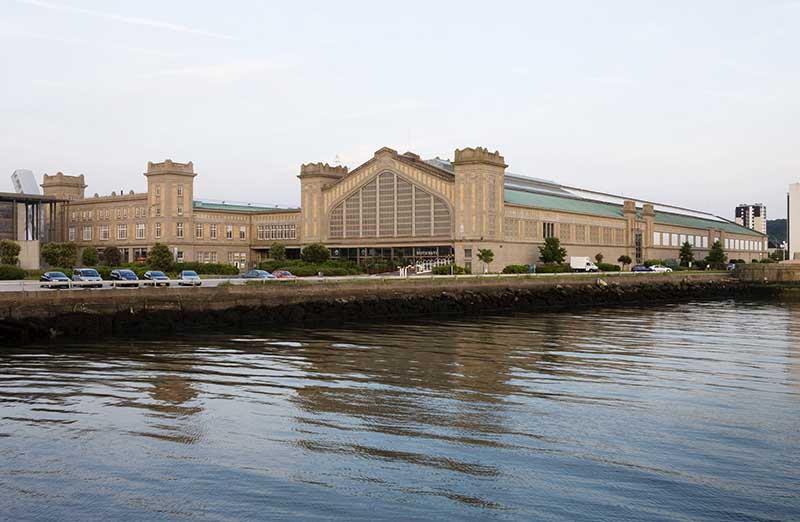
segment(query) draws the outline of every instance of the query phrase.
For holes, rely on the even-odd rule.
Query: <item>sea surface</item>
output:
[[[227,332],[177,337],[156,341],[129,340],[0,350],[0,521],[312,521],[316,520],[699,521],[800,521],[800,306],[723,300],[637,309],[615,308],[570,312],[422,320],[411,322],[347,325],[338,328]]]

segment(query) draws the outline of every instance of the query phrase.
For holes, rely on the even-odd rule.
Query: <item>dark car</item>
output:
[[[272,279],[276,279],[276,276],[264,270],[252,269],[241,276],[242,278],[247,279],[258,279],[263,280]]]
[[[110,278],[112,280],[115,287],[131,286],[138,287],[139,285],[139,280],[137,275],[132,270],[126,269],[119,269],[111,271]]]
[[[650,267],[643,265],[634,265],[631,269],[632,272],[651,272],[653,271]]]
[[[70,280],[64,273],[56,271],[49,272],[46,272],[40,276],[41,288],[69,288],[70,284]]]
[[[164,272],[160,271],[146,271],[143,277],[149,283],[145,283],[154,286],[170,286],[170,282],[168,276]]]

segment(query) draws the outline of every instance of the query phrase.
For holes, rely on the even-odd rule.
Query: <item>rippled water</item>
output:
[[[442,520],[687,521],[800,520],[800,307],[725,302],[678,305],[649,310],[617,309],[349,327],[311,331],[256,332],[172,339],[161,342],[135,341],[0,351],[0,521],[306,520]]]

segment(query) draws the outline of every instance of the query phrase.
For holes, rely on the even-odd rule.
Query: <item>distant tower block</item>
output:
[[[51,176],[44,174],[42,186],[44,195],[53,196],[60,199],[75,200],[83,200],[86,186],[84,179],[84,175],[74,176],[64,175],[61,171],[56,174]]]

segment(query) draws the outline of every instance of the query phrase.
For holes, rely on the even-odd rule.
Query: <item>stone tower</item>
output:
[[[455,237],[459,240],[501,241],[503,236],[504,188],[504,180],[506,165],[503,157],[497,151],[491,152],[483,147],[455,149],[454,167],[455,175]]]
[[[325,212],[322,194],[323,187],[338,180],[347,175],[348,169],[344,166],[331,166],[326,163],[311,163],[301,165],[301,172],[299,176],[301,187],[301,199],[302,219],[301,236],[304,243],[322,242],[326,237]]]
[[[147,171],[143,174],[147,177],[148,211],[151,219],[161,224],[161,241],[175,241],[190,240],[194,231],[189,229],[193,211],[193,184],[196,174],[193,169],[193,162],[178,163],[168,159],[159,163],[148,162]]]
[[[74,176],[64,175],[61,171],[56,174],[51,176],[45,174],[41,186],[43,190],[43,194],[47,196],[53,196],[59,199],[74,200],[83,200],[86,186],[84,178],[84,175]]]

